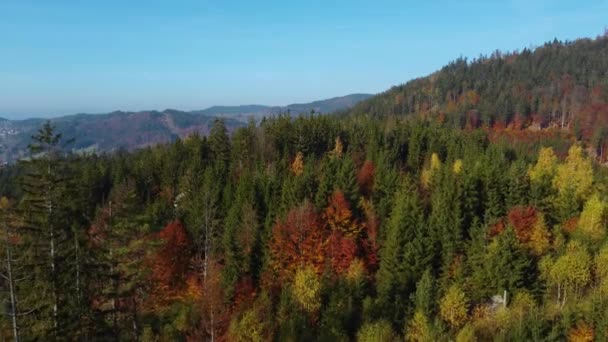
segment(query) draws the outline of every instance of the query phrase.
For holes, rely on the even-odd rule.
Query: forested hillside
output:
[[[229,132],[223,120],[215,120],[208,136],[193,134],[176,142],[131,152],[84,156],[64,153],[68,138],[47,122],[34,136],[30,146],[31,160],[0,169],[1,284],[5,315],[0,319],[0,333],[3,340],[166,341],[534,341],[608,341],[608,169],[598,163],[594,141],[574,119],[590,118],[582,108],[598,108],[593,127],[606,129],[606,64],[607,38],[565,44],[551,43],[535,51],[490,58],[471,63],[457,62],[428,78],[413,81],[361,104],[348,115],[276,117]],[[585,96],[580,108],[558,86],[566,73]],[[540,103],[520,111],[512,91],[518,84]],[[553,113],[539,109],[547,98],[568,104]],[[467,124],[477,114],[481,123]]]
[[[418,113],[434,116],[450,121],[460,127],[492,127],[497,130],[509,127],[518,130],[526,129],[557,128],[572,131],[578,138],[587,139],[605,162],[608,138],[608,33],[596,39],[581,39],[570,42],[552,41],[537,48],[505,53],[498,51],[489,56],[481,56],[472,60],[459,58],[432,75],[411,81],[361,103],[348,113],[367,114],[380,117]]]

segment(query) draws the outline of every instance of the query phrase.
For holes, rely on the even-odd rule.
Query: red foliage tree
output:
[[[246,275],[239,280],[235,286],[235,290],[233,306],[235,310],[243,307],[247,307],[252,304],[255,298],[256,294],[256,289],[252,277],[248,275]]]
[[[311,204],[307,202],[302,205],[289,211],[285,220],[277,222],[273,228],[270,246],[271,262],[273,269],[282,281],[290,279],[298,267],[311,266],[320,274],[324,265],[325,233],[324,226]]]
[[[515,232],[517,239],[522,243],[529,243],[531,233],[537,219],[538,213],[537,208],[517,206],[510,209],[506,218],[499,219],[495,224],[491,226],[488,232],[488,237],[491,238],[502,233],[508,225],[512,226]]]
[[[501,218],[489,228],[488,233],[488,237],[491,238],[502,233],[505,230],[506,226],[504,218]]]
[[[375,166],[373,162],[369,160],[366,160],[358,173],[357,177],[357,181],[362,195],[367,198],[370,196],[373,190],[375,173]]]
[[[537,210],[532,207],[524,207],[518,206],[511,209],[508,214],[508,218],[510,225],[514,228],[516,235],[518,239],[521,243],[527,243],[530,239],[530,235],[534,225],[537,219]]]
[[[335,273],[340,275],[347,271],[352,261],[357,257],[358,251],[357,242],[352,237],[348,237],[338,230],[334,230],[328,238],[327,251],[327,256],[330,262],[332,268]]]
[[[163,244],[154,256],[152,266],[153,296],[158,303],[163,303],[167,300],[179,294],[181,290],[185,288],[190,257],[191,246],[191,242],[182,223],[178,221],[170,222],[158,235]]]

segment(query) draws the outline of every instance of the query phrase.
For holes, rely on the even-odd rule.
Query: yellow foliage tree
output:
[[[272,339],[272,335],[270,327],[270,323],[266,318],[271,314],[268,297],[263,295],[257,299],[252,308],[248,309],[239,317],[233,318],[228,329],[228,336],[230,341],[243,342],[260,342],[267,341]],[[262,301],[262,305],[258,303]]]
[[[392,329],[390,322],[383,320],[371,323],[367,323],[362,326],[357,334],[357,342],[392,342],[396,340],[396,337]]]
[[[456,337],[456,342],[476,342],[477,340],[474,327],[470,324],[467,324],[460,330]]]
[[[594,193],[585,204],[578,223],[578,228],[587,236],[596,241],[604,238],[606,234],[605,221],[607,205],[601,201],[598,195]]]
[[[600,250],[595,257],[594,263],[595,273],[596,279],[601,290],[604,294],[608,293],[608,243],[606,243]]]
[[[516,293],[510,306],[510,319],[517,321],[520,324],[526,317],[526,315],[536,308],[536,303],[532,295],[528,292],[523,291]]]
[[[245,312],[240,319],[235,319],[231,321],[228,332],[231,341],[244,342],[261,342],[265,341],[265,327],[263,321],[263,317],[258,317],[254,309],[250,309]]]
[[[568,195],[572,189],[578,200],[585,198],[591,189],[593,180],[593,172],[591,160],[585,157],[581,145],[573,145],[569,150],[565,163],[558,166],[556,174],[553,180],[553,184],[558,190],[561,195]]]
[[[557,286],[557,297],[558,303],[561,299],[561,306],[565,305],[568,292],[572,293],[576,295],[580,290],[588,284],[591,279],[590,266],[591,268],[591,258],[585,247],[575,240],[569,243],[566,248],[566,252],[561,256],[550,266],[549,275],[550,280]]]
[[[463,163],[461,159],[458,159],[454,161],[453,166],[453,173],[458,175],[462,173]]]
[[[336,157],[338,158],[342,157],[343,153],[343,144],[339,136],[335,138],[335,145],[333,150],[331,153],[331,155]]]
[[[310,313],[314,313],[320,308],[321,302],[320,298],[321,284],[316,273],[312,267],[304,267],[306,268],[297,269],[293,286],[293,293],[294,297],[304,310]]]
[[[557,158],[554,153],[553,149],[550,147],[542,147],[539,152],[537,163],[530,169],[528,173],[531,181],[536,182],[540,182],[544,179],[553,179],[556,173],[557,167]]]
[[[440,302],[440,314],[444,321],[446,321],[451,327],[456,329],[462,326],[468,318],[468,302],[465,294],[458,284],[453,284],[448,290]]]
[[[438,153],[432,153],[429,166],[428,168],[422,171],[421,177],[421,181],[424,186],[427,187],[429,186],[432,178],[434,174],[441,166],[441,162],[437,154]]]
[[[297,152],[296,156],[291,166],[291,169],[293,173],[297,176],[301,175],[303,173],[304,169],[304,157],[302,152]]]
[[[258,296],[252,306],[240,315],[232,319],[228,331],[228,336],[230,341],[257,342],[272,340],[272,329],[270,322],[267,318],[271,315],[271,311],[272,303],[268,294],[263,292],[262,294]]]
[[[551,235],[546,225],[544,215],[541,213],[539,213],[533,226],[530,234],[530,238],[527,245],[534,255],[539,256],[543,255],[548,249],[550,245],[550,241]]]
[[[434,341],[431,328],[430,323],[428,319],[424,313],[420,311],[416,311],[413,317],[409,323],[406,328],[405,336],[407,341],[414,342],[429,342]]]

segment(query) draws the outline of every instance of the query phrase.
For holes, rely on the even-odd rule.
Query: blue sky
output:
[[[0,0],[0,115],[6,117],[54,116],[82,112],[96,113],[117,110],[136,110],[173,108],[185,110],[200,109],[213,105],[260,104],[283,105],[296,102],[304,102],[357,92],[376,93],[415,77],[427,75],[459,56],[475,57],[497,49],[510,50],[539,45],[556,37],[563,40],[598,36],[608,24],[608,1],[535,1],[525,0],[491,1],[219,1],[189,0],[172,1],[16,0]]]

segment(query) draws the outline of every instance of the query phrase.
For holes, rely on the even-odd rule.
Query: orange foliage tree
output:
[[[189,336],[188,341],[218,340],[219,341],[226,340],[225,336],[227,332],[231,313],[224,299],[222,284],[220,275],[222,270],[218,262],[212,259],[209,265],[209,276],[206,277],[202,285],[203,294],[200,298],[199,304],[201,309],[201,314],[198,328]]]
[[[271,262],[272,268],[282,281],[290,280],[298,267],[312,266],[317,273],[321,273],[324,263],[325,235],[325,229],[318,215],[310,203],[306,202],[300,206],[289,211],[285,220],[277,222],[273,228],[270,246]]]
[[[173,221],[167,225],[164,229],[159,232],[159,238],[163,244],[155,254],[153,258],[152,268],[153,290],[153,302],[160,304],[164,303],[172,298],[181,295],[181,291],[186,288],[187,273],[189,264],[191,247],[192,247],[191,241],[183,225],[180,221]]]
[[[520,242],[526,244],[530,239],[531,233],[535,223],[537,219],[537,209],[530,207],[524,207],[518,206],[514,207],[509,211],[508,216],[509,223],[513,226],[517,237]]]
[[[343,192],[339,190],[333,192],[329,202],[328,206],[325,210],[324,217],[332,231],[339,231],[343,234],[350,237],[357,238],[361,231],[361,226],[357,224],[353,218],[353,214],[350,208],[350,206]]]

